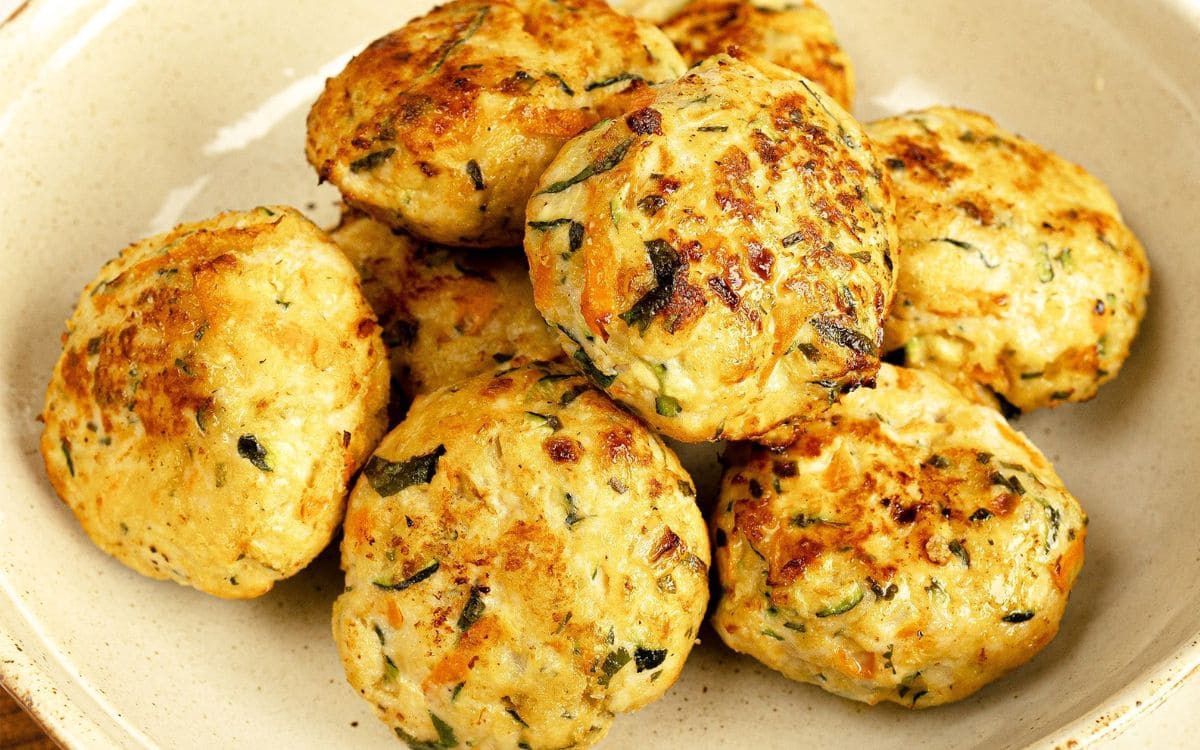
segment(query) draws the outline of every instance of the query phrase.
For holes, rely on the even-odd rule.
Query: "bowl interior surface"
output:
[[[7,418],[0,427],[0,544],[0,673],[66,741],[83,745],[230,747],[397,747],[395,739],[346,683],[329,632],[329,607],[342,586],[335,551],[328,551],[307,570],[257,601],[228,602],[136,575],[94,548],[47,483],[36,445],[44,387],[59,350],[59,335],[81,289],[105,261],[137,238],[226,209],[281,202],[295,205],[324,225],[336,219],[337,194],[317,181],[303,157],[304,118],[323,81],[366,43],[429,7],[429,3],[140,2],[34,1],[0,32],[0,162],[5,168],[0,234],[6,292],[0,300],[0,367]],[[1031,664],[959,704],[922,712],[862,706],[789,681],[727,650],[708,629],[679,682],[660,703],[617,721],[605,747],[792,747],[818,741],[843,745],[1017,748],[1066,731],[1083,742],[1111,726],[1115,693],[1131,690],[1147,699],[1195,663],[1195,639],[1200,630],[1200,515],[1194,508],[1200,483],[1200,359],[1191,328],[1200,315],[1200,297],[1189,286],[1200,274],[1192,223],[1200,214],[1200,7],[1195,3],[1061,0],[1005,2],[825,0],[858,73],[857,115],[864,120],[939,102],[969,107],[1085,166],[1107,182],[1150,254],[1154,275],[1150,310],[1132,357],[1118,378],[1089,403],[1023,417],[1017,423],[1050,458],[1090,515],[1087,561],[1058,638]],[[714,488],[714,449],[702,446],[684,451],[710,496]]]

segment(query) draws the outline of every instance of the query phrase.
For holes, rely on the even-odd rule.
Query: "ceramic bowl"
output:
[[[0,426],[0,675],[67,747],[398,747],[395,738],[346,683],[329,632],[329,608],[342,583],[331,552],[262,599],[233,603],[139,576],[95,549],[48,486],[36,447],[44,386],[59,350],[59,334],[80,290],[106,259],[137,238],[226,209],[290,202],[325,224],[335,219],[337,195],[317,182],[303,157],[304,115],[325,79],[366,43],[429,7],[425,1],[308,2],[28,0],[1,4],[14,14],[0,29],[0,275],[0,368],[6,418]],[[1018,425],[1047,453],[1090,514],[1087,561],[1058,638],[1029,665],[961,703],[928,711],[862,706],[789,681],[725,650],[710,630],[666,699],[617,722],[604,747],[690,748],[828,746],[998,748],[1081,744],[1116,733],[1165,696],[1200,663],[1200,492],[1200,354],[1194,329],[1200,319],[1200,260],[1194,223],[1200,216],[1200,3],[1180,0],[1010,0],[825,1],[858,71],[858,115],[865,119],[940,102],[971,107],[1085,165],[1108,183],[1149,251],[1155,273],[1149,314],[1128,366],[1093,402],[1020,418]],[[712,487],[712,449],[688,451],[703,486]],[[1200,725],[1192,713],[1190,726],[1158,727],[1154,737],[1193,738]]]

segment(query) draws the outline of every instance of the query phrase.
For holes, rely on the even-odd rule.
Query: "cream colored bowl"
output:
[[[334,219],[336,194],[317,182],[303,158],[304,116],[324,79],[365,43],[425,8],[428,2],[170,2],[0,1],[0,8],[20,11],[0,28],[0,367],[7,418],[0,429],[0,675],[65,744],[72,747],[398,747],[396,740],[346,684],[329,633],[329,609],[342,584],[333,554],[258,601],[228,602],[136,575],[95,549],[48,487],[35,445],[43,390],[76,294],[104,261],[133,239],[224,209],[279,202],[296,204],[322,223]],[[828,1],[827,5],[859,72],[858,114],[867,118],[937,102],[975,107],[1088,167],[1108,182],[1149,250],[1156,273],[1149,316],[1128,367],[1094,402],[1020,419],[1091,514],[1087,562],[1058,639],[1030,665],[960,704],[922,712],[860,706],[786,680],[722,648],[710,631],[665,701],[618,721],[605,747],[1008,747],[1084,743],[1122,730],[1171,692],[1200,662],[1200,350],[1196,336],[1200,298],[1200,3],[1180,0]],[[1200,718],[1172,701],[1134,726],[1139,737],[1193,747]],[[712,491],[712,450],[689,457]]]

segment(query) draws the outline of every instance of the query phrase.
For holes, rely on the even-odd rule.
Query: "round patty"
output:
[[[375,318],[362,295],[355,270],[323,233],[291,208],[269,207],[243,213],[228,213],[135,243],[106,265],[85,289],[67,326],[63,349],[47,391],[41,447],[51,482],[96,545],[145,576],[170,579],[221,597],[257,597],[307,564],[327,545],[341,518],[350,478],[384,433],[388,390],[387,360]]]
[[[757,58],[710,57],[674,83],[644,93],[632,112],[569,141],[548,169],[528,207],[526,243],[538,310],[561,332],[565,348],[592,379],[666,435],[686,441],[759,437],[790,418],[822,410],[837,393],[870,382],[877,368],[883,318],[893,293],[892,254],[896,244],[891,189],[861,129],[836,103],[796,74]]]
[[[714,523],[716,563],[723,593],[714,618],[714,628],[731,648],[751,655],[790,678],[815,684],[838,695],[873,704],[884,700],[919,709],[962,698],[1030,659],[1054,637],[1083,558],[1087,519],[1043,455],[994,410],[970,402],[934,374],[883,365],[876,388],[849,393],[822,418],[806,424],[795,443],[781,452],[743,445],[730,450]]]
[[[685,66],[669,40],[658,29],[615,12],[600,0],[453,0],[372,43],[328,84],[309,114],[307,156],[323,180],[333,181],[350,204],[428,241],[459,246],[488,247],[520,245],[524,207],[538,177],[565,141],[599,120],[610,109],[622,112],[626,90],[676,78]]]
[[[988,402],[995,393],[1022,411],[1092,398],[1101,384],[1117,375],[1145,312],[1150,270],[1143,247],[1125,224],[1109,190],[1080,167],[1001,128],[984,115],[957,109],[936,108],[881,120],[867,127],[896,184],[898,230],[902,248],[895,305],[886,324],[885,347],[909,366],[931,369],[975,398]]]
[[[591,745],[605,734],[615,713],[638,709],[662,695],[676,678],[694,642],[707,602],[708,539],[689,478],[661,440],[571,370],[551,365],[499,370],[417,398],[406,420],[386,437],[351,493],[342,550],[347,588],[334,607],[334,633],[350,682],[404,741],[414,746],[559,747]]]
[[[752,54],[794,71],[818,84],[847,110],[853,106],[854,78],[850,60],[839,44],[830,19],[826,12],[810,0],[799,3],[783,0],[694,0],[661,25],[687,63],[692,65],[735,44],[744,53]]]
[[[519,248],[499,249],[485,254],[423,243],[397,232],[357,211],[349,211],[331,235],[359,271],[365,295],[377,313],[390,359],[394,383],[409,398],[492,369],[499,363],[517,364],[563,356],[557,337],[534,306],[526,261]]]

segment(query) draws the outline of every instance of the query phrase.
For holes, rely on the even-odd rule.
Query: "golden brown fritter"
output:
[[[796,442],[782,452],[742,445],[730,449],[715,521],[715,558],[723,593],[714,618],[714,628],[731,648],[751,655],[790,678],[815,684],[838,695],[873,704],[884,700],[919,709],[963,698],[1030,659],[1055,636],[1072,586],[1083,562],[1087,518],[1042,454],[993,410],[970,402],[934,374],[883,365],[877,387],[848,394],[823,417],[805,424]]]
[[[106,265],[85,289],[64,335],[64,347],[47,392],[41,448],[52,484],[98,546],[146,576],[170,579],[222,597],[253,598],[302,568],[326,546],[341,518],[350,478],[384,433],[388,388],[387,362],[377,323],[360,290],[357,274],[331,241],[298,212],[284,207],[266,207],[243,213],[228,213],[135,243]]]
[[[568,142],[542,178],[528,209],[526,242],[537,308],[561,331],[565,348],[592,379],[666,435],[686,441],[759,437],[792,417],[822,410],[836,393],[871,381],[877,368],[883,318],[893,293],[892,256],[896,243],[890,187],[860,127],[837,104],[796,74],[752,57],[741,60],[723,54],[706,60],[675,83],[647,92],[630,113]]]
[[[394,382],[409,398],[492,369],[499,363],[518,364],[563,356],[557,337],[534,306],[527,265],[519,248],[496,250],[484,254],[422,243],[352,210],[330,234],[360,272],[365,295],[377,313],[390,359]]]
[[[867,128],[896,183],[898,229],[902,250],[896,301],[886,325],[885,346],[888,350],[903,348],[906,365],[931,369],[975,399],[991,402],[985,387],[1022,410],[1090,399],[1101,384],[1117,375],[1145,312],[1150,272],[1144,249],[1124,222],[1109,190],[1082,168],[997,126],[989,117],[964,110],[935,108],[878,121]]]
[[[334,632],[349,681],[403,740],[416,747],[587,747],[605,735],[615,713],[635,710],[660,697],[675,680],[694,642],[707,603],[708,539],[690,480],[663,441],[567,367],[550,365],[497,370],[417,398],[406,420],[386,437],[351,493],[342,549],[347,588],[334,607]]]
[[[694,0],[661,25],[689,66],[736,45],[744,53],[752,54],[799,73],[817,84],[847,110],[852,108],[854,93],[853,70],[849,59],[839,44],[829,17],[824,10],[809,0],[798,3],[787,0]]]
[[[307,156],[323,180],[333,181],[350,204],[430,242],[486,248],[521,244],[524,206],[539,175],[566,140],[597,122],[607,111],[620,112],[628,92],[677,77],[686,68],[669,40],[656,28],[613,11],[601,0],[453,0],[374,42],[328,84],[309,114]]]

